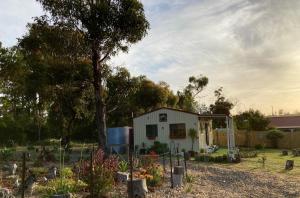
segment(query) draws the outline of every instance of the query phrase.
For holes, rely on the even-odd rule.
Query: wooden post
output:
[[[169,154],[170,158],[170,169],[171,173],[170,171],[171,175],[171,188],[173,188],[173,172],[172,168],[173,170],[172,161],[172,154],[170,149],[170,156]]]
[[[22,158],[22,187],[21,198],[24,198],[25,196],[25,182],[26,166],[26,155],[24,151]]]
[[[94,198],[94,173],[93,175],[94,169],[93,164],[94,158],[93,160],[94,154],[94,144],[93,147],[90,158],[90,175],[91,173],[90,178],[90,194],[91,198]]]
[[[184,166],[186,174],[186,179],[187,177],[187,169],[186,156],[189,154],[186,152],[184,152]]]
[[[166,172],[165,163],[165,152],[163,155],[163,168],[164,172]]]
[[[131,188],[129,190],[128,188],[129,195],[127,195],[131,198],[134,198],[134,194],[133,183],[133,161],[132,156],[133,158],[132,154],[132,150],[133,149],[129,148],[129,154],[130,170],[130,185],[127,186]]]
[[[177,146],[176,150],[177,154],[177,165],[179,166],[180,165],[179,154],[179,148]]]

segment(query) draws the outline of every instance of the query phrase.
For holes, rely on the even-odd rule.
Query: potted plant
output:
[[[194,147],[194,143],[197,137],[198,137],[197,135],[197,131],[195,129],[191,128],[191,130],[190,128],[188,134],[191,139],[192,144],[191,149],[191,151],[189,151],[190,156],[193,157],[195,156]]]

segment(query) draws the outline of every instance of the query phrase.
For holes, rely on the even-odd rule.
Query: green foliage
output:
[[[12,158],[14,154],[14,150],[13,149],[4,147],[3,149],[0,149],[0,159],[4,161],[7,161],[11,159]]]
[[[222,156],[214,156],[202,154],[199,155],[195,157],[195,161],[202,162],[209,162],[224,163],[228,162],[227,154],[226,156],[225,154]]]
[[[200,153],[205,153],[205,149],[201,148],[200,151]]]
[[[190,130],[189,128],[188,134],[192,141],[192,147],[191,149],[193,152],[194,148],[193,150],[194,146],[194,143],[196,139],[198,134],[197,135],[197,131],[193,128],[191,128]]]
[[[187,174],[185,178],[185,181],[188,183],[193,183],[195,179],[193,175],[191,174]]]
[[[260,111],[251,109],[248,111],[246,111],[239,114],[234,117],[235,123],[238,129],[249,130],[262,131],[266,130],[270,122]]]
[[[71,193],[75,193],[84,191],[87,187],[87,184],[80,180],[76,181],[70,178],[66,178],[62,179],[58,178],[57,179],[51,180],[48,182],[46,186],[41,186],[36,190],[44,196],[42,197],[49,198],[53,195],[59,195]]]
[[[158,154],[162,154],[167,152],[169,151],[168,144],[164,143],[160,143],[159,141],[154,141],[153,145],[149,148],[149,151],[153,151]]]
[[[261,144],[256,144],[255,147],[255,149],[260,150],[264,148],[265,147]]]
[[[126,172],[128,169],[128,163],[126,161],[122,160],[123,161],[120,161],[118,166],[119,170],[119,171],[124,172]]]
[[[253,158],[257,157],[257,154],[259,154],[255,151],[242,151],[239,153],[241,158]]]
[[[215,90],[215,95],[216,99],[215,103],[210,105],[210,112],[214,114],[221,114],[230,115],[230,111],[234,106],[234,105],[230,100],[226,99],[224,95],[223,94],[223,87],[218,88],[220,89]],[[213,128],[225,128],[226,126],[224,120],[213,120]]]
[[[269,131],[266,136],[272,143],[273,147],[276,148],[278,147],[278,140],[284,137],[284,136],[283,132],[280,131],[276,129],[273,129]]]
[[[147,180],[146,181],[148,186],[154,187],[160,185],[162,181],[163,175],[163,170],[159,165],[154,163],[155,164],[150,165],[147,169],[147,173],[151,175],[153,177],[147,178]]]

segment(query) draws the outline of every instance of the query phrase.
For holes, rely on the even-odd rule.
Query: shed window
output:
[[[151,139],[155,139],[158,135],[158,129],[157,125],[146,125],[146,134],[147,138]]]
[[[159,115],[159,121],[162,122],[167,122],[167,114],[166,113],[162,113],[160,114]]]
[[[170,138],[175,139],[182,139],[186,138],[186,128],[184,123],[179,123],[181,124],[170,124]]]

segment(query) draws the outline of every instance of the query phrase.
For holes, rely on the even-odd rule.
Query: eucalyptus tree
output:
[[[96,107],[96,112],[95,116],[98,134],[99,134],[98,141],[100,147],[104,147],[106,138],[105,136],[106,126],[106,110],[104,97],[105,87],[105,78],[104,73],[106,61],[116,54],[119,51],[127,51],[130,44],[138,42],[140,40],[146,35],[149,24],[145,18],[143,6],[141,2],[137,0],[60,0],[36,0],[41,3],[45,11],[49,12],[55,25],[59,25],[67,22],[73,28],[82,33],[84,36],[89,46],[90,60],[91,58],[93,69],[93,82]]]

